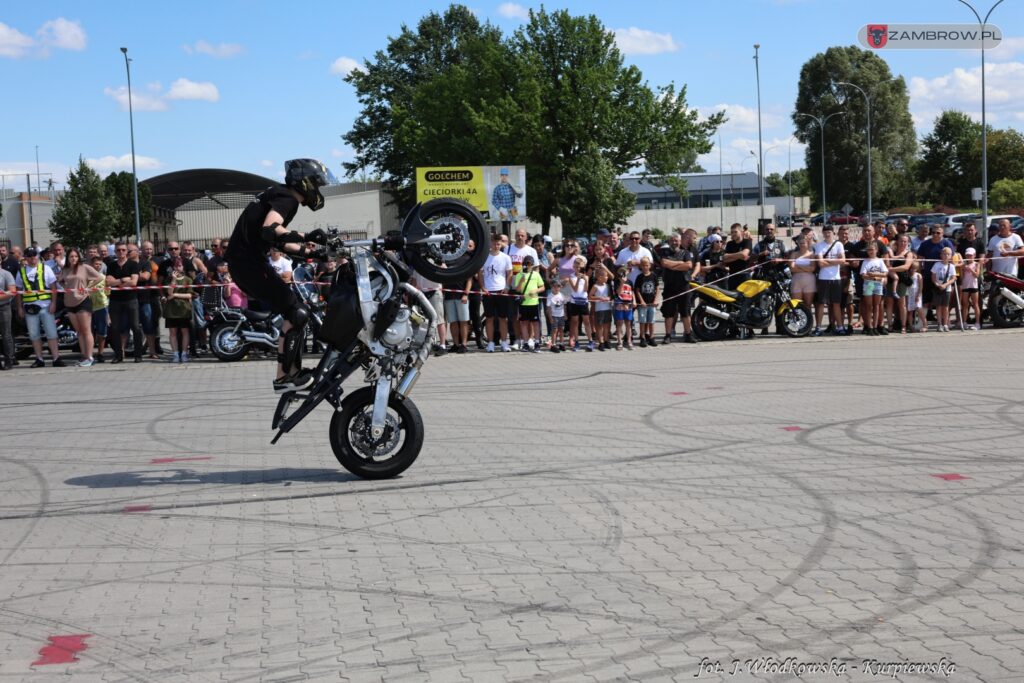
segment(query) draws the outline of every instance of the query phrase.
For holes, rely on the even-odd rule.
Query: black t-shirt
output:
[[[145,259],[139,261],[139,267],[140,277],[138,281],[139,286],[156,286],[160,284],[159,275],[151,275],[150,279],[146,280],[142,280],[141,273],[146,272],[153,273],[152,265],[154,261],[150,259]],[[152,303],[158,301],[160,294],[160,289],[155,289],[151,290],[139,290],[138,295],[139,303]]]
[[[687,288],[692,276],[692,270],[682,271],[678,271],[663,267],[662,275],[664,280],[666,291],[677,292],[681,291]],[[667,260],[683,262],[689,261],[692,267],[694,260],[694,254],[686,248],[681,248],[675,251],[670,247],[662,251],[662,261]]]
[[[782,257],[783,251],[783,245],[780,239],[774,238],[769,241],[767,238],[758,242],[754,250],[757,257],[757,261],[761,263]]]
[[[726,242],[725,253],[728,254],[740,253],[744,250],[752,250],[752,240],[748,238],[744,238],[739,242],[731,239]],[[735,260],[729,262],[727,265],[730,275],[746,269],[748,266],[748,260]]]
[[[129,277],[132,275],[137,275],[140,271],[139,263],[129,260],[125,261],[124,265],[120,265],[115,259],[113,262],[107,264],[107,275],[117,279]],[[111,291],[109,299],[115,302],[127,302],[137,298],[137,292],[132,290],[122,291],[115,289]],[[119,284],[117,286],[123,286]]]
[[[18,260],[12,257],[8,257],[0,266],[1,267],[11,273],[11,274],[16,276],[20,268],[20,264]]]
[[[868,258],[867,251],[868,242],[863,239],[851,244],[848,251],[846,251],[848,245],[844,244],[844,249],[847,259],[852,259],[860,261]],[[876,246],[876,254],[878,258],[883,258],[889,254],[889,249],[880,239],[873,239]],[[856,281],[860,279],[860,269],[859,264],[855,265],[851,264],[850,268]]]
[[[658,276],[653,272],[646,275],[641,272],[635,279],[633,285],[634,291],[639,293],[640,298],[645,304],[652,305],[656,297],[658,281]]]
[[[956,244],[956,252],[965,257],[966,248],[972,247],[976,250],[975,258],[979,259],[987,253],[987,245],[984,240],[984,239],[979,236],[972,240],[961,237]]]
[[[297,212],[300,204],[289,189],[281,184],[269,188],[256,197],[256,199],[245,208],[237,221],[229,242],[229,246],[225,257],[229,262],[237,259],[244,260],[252,260],[265,259],[272,245],[264,241],[261,234],[264,221],[271,210],[277,211],[283,218],[283,225],[287,226],[293,219]]]

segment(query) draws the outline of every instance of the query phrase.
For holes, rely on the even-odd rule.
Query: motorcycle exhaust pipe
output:
[[[408,397],[416,383],[419,377],[419,370],[417,367],[413,367],[403,376],[396,388],[396,393],[404,398]]]
[[[243,332],[242,337],[246,343],[264,343],[270,346],[275,345],[277,340],[264,333],[247,332]]]
[[[729,314],[725,312],[715,308],[709,306],[705,306],[705,312],[715,317],[725,320],[730,320]]]
[[[1006,287],[1002,287],[999,293],[1005,298],[1012,302],[1019,308],[1024,309],[1024,298],[1012,291]]]

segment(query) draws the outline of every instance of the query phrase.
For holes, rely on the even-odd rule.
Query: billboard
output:
[[[443,197],[450,197],[463,200],[473,205],[490,221],[515,221],[526,217],[526,166],[505,165],[495,166],[416,167],[416,198],[419,203]]]
[[[864,25],[858,32],[858,40],[862,46],[875,50],[914,49],[991,49],[998,46],[1002,40],[1002,33],[998,27],[990,24],[981,27],[977,24],[897,24],[877,23]]]

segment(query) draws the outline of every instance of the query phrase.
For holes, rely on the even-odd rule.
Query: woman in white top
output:
[[[932,266],[930,275],[934,286],[932,303],[936,306],[936,319],[938,332],[949,332],[949,304],[952,287],[957,279],[956,268],[952,261],[952,250],[948,247],[944,247],[940,253],[941,261]]]
[[[795,239],[795,248],[791,251],[789,256],[792,260],[790,267],[792,275],[791,288],[792,297],[803,301],[809,305],[813,305],[816,291],[816,275],[818,260],[811,243],[806,235],[798,235]]]
[[[578,333],[581,319],[588,339],[591,333],[591,327],[589,319],[588,279],[584,271],[586,267],[586,259],[581,256],[575,259],[573,272],[568,279],[568,284],[570,295],[570,302],[568,306],[570,348],[574,353],[578,348]]]
[[[965,250],[960,284],[961,292],[961,299],[960,316],[966,325],[971,307],[973,307],[975,320],[974,329],[981,330],[981,319],[979,281],[980,265],[976,258],[976,248],[970,247]]]

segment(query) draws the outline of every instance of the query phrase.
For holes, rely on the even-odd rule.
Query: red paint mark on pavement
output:
[[[786,427],[781,427],[782,430],[791,432],[802,431],[803,431],[803,428],[798,426],[784,426]]]
[[[179,462],[212,460],[212,456],[191,456],[189,457],[173,457],[155,458],[151,460],[150,464],[162,464]]]
[[[688,395],[688,393],[686,392],[679,391],[675,391],[673,392],[669,392],[671,396],[672,395],[677,396]]]
[[[75,654],[84,650],[88,647],[84,641],[91,635],[69,635],[65,636],[53,636],[47,637],[51,644],[43,647],[39,650],[39,659],[31,664],[32,666],[73,663],[79,661]]]
[[[942,474],[933,474],[930,476],[948,481],[955,481],[968,479],[970,478],[956,473],[944,473]]]
[[[128,505],[123,507],[123,512],[127,513],[146,512],[153,510],[151,505]]]

